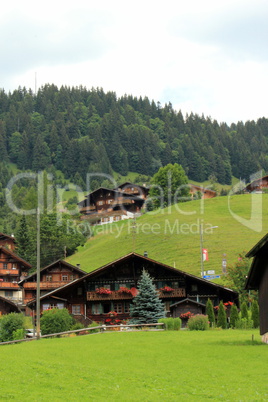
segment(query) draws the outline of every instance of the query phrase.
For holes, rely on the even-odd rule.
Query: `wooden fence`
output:
[[[155,330],[160,331],[164,331],[164,323],[154,323],[150,324],[136,324],[122,325],[124,324],[116,325],[103,325],[67,331],[53,334],[41,335],[40,339],[54,337],[60,337],[65,335],[78,334],[87,335],[97,330],[100,330],[96,333],[104,333],[114,328],[118,328],[119,330],[118,332],[132,331],[136,329],[140,331],[148,330],[153,331]],[[37,340],[37,336],[32,338],[27,338],[19,340],[10,341],[4,342],[0,342],[0,345],[15,344],[15,343],[26,342]],[[161,326],[163,328],[157,328]]]

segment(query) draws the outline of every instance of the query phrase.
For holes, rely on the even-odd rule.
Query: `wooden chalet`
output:
[[[131,253],[123,257],[91,272],[79,279],[41,297],[41,311],[54,307],[62,308],[63,307],[67,308],[75,317],[82,316],[98,322],[107,322],[111,311],[115,312],[119,321],[129,319],[130,304],[133,298],[137,293],[137,287],[141,274],[144,269],[154,278],[154,283],[164,304],[167,315],[171,315],[171,307],[174,303],[189,300],[195,303],[189,302],[189,309],[196,311],[196,302],[205,304],[209,297],[215,305],[219,304],[220,300],[238,303],[238,293],[224,287],[166,265],[144,256],[135,253]],[[35,300],[27,304],[30,308],[35,309]],[[173,310],[180,314],[180,308]]]
[[[22,304],[22,291],[18,283],[25,277],[27,276],[31,266],[30,264],[18,256],[6,246],[2,245],[0,248],[0,296],[11,300],[17,303]]]
[[[12,251],[15,252],[16,242],[16,241],[13,235],[10,236],[2,233],[0,233],[0,246],[3,246]]]
[[[85,199],[78,203],[79,211],[83,215],[83,219],[87,219],[91,221],[92,224],[100,224],[111,223],[119,220],[131,218],[140,213],[142,207],[144,203],[144,198],[128,192],[117,189],[112,190],[102,187],[87,195]]]
[[[148,196],[149,190],[149,188],[144,185],[143,186],[131,183],[132,182],[126,182],[113,189],[119,191],[120,191],[126,194],[141,198],[144,200],[146,200]]]
[[[264,177],[255,180],[250,183],[245,187],[244,192],[250,192],[248,193],[257,192],[262,192],[263,190],[268,188],[268,176],[264,176]]]
[[[251,290],[258,290],[259,303],[260,319],[260,333],[263,337],[263,341],[268,344],[268,233],[246,254],[246,257],[253,259],[249,273],[246,282],[246,289]]]
[[[207,199],[216,197],[217,195],[216,191],[203,187],[197,185],[191,184],[189,184],[189,188],[191,196],[194,198],[195,195],[199,193],[201,194],[203,199]]]
[[[84,276],[86,272],[82,270],[78,266],[74,266],[62,260],[57,260],[40,270],[40,294],[41,296],[64,285]],[[31,275],[26,277],[18,283],[22,289],[24,305],[25,305],[31,300],[36,298],[37,276],[36,272]],[[26,315],[30,311],[26,308]]]
[[[3,315],[13,313],[20,313],[21,311],[17,304],[10,300],[4,297],[1,297],[0,295],[0,316]]]

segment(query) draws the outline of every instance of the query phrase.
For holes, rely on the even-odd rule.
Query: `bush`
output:
[[[76,330],[85,328],[83,324],[79,322],[77,322],[71,326],[70,330]]]
[[[194,330],[200,330],[202,331],[207,330],[209,329],[209,325],[208,316],[200,314],[199,315],[195,315],[189,318],[187,325],[189,330],[193,331]]]
[[[246,302],[243,302],[241,306],[241,319],[248,319],[248,310]]]
[[[100,324],[94,321],[87,327],[89,328],[96,327],[100,325]],[[96,330],[91,330],[90,333],[95,333],[100,331],[100,329],[94,329]]]
[[[11,314],[4,315],[0,322],[0,340],[1,342],[12,341],[13,339],[13,333],[20,329],[23,329],[24,325],[24,318],[23,314],[19,313],[9,313]]]
[[[49,310],[44,311],[40,320],[41,333],[44,335],[62,332],[70,330],[70,329],[73,324],[73,318],[69,313],[67,309],[55,309],[57,308]]]
[[[251,317],[253,322],[253,326],[254,328],[258,328],[259,326],[259,306],[257,301],[255,300],[253,300],[251,307]]]
[[[236,326],[236,322],[238,321],[239,317],[239,315],[237,307],[234,303],[231,307],[230,314],[230,326],[231,328],[235,328]]]
[[[213,305],[211,300],[209,299],[208,298],[206,305],[206,314],[208,317],[210,327],[214,327],[215,325],[215,315]]]
[[[243,318],[239,318],[235,323],[235,328],[238,329],[252,329],[253,327],[253,321],[251,319]]]
[[[170,317],[168,318],[163,318],[158,320],[159,323],[164,323],[164,326],[165,330],[180,330],[181,326],[181,319],[179,317],[175,318]]]
[[[226,329],[227,327],[227,320],[225,308],[222,301],[221,301],[219,305],[217,321],[217,327],[221,327],[222,329]]]
[[[21,329],[17,329],[16,331],[13,331],[13,340],[19,340],[24,339],[25,335],[25,330],[23,328],[19,328]]]

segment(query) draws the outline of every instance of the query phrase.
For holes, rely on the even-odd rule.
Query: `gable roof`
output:
[[[187,298],[185,299],[184,299],[175,303],[170,305],[170,308],[172,308],[178,305],[183,304],[192,304],[197,305],[202,307],[206,307],[207,306],[203,303],[198,302],[194,300]]]
[[[87,273],[76,266],[75,266],[63,260],[60,259],[48,265],[40,270],[40,274],[41,273],[50,268],[58,264],[61,265],[65,266],[70,269],[84,275]],[[37,272],[34,272],[34,273],[28,276],[19,282],[20,285],[31,278],[34,278],[37,274]]]
[[[4,302],[5,303],[10,305],[15,311],[20,312],[21,312],[20,308],[12,301],[2,296],[0,296],[0,301]]]
[[[207,280],[185,272],[172,267],[163,263],[158,262],[150,258],[141,255],[134,252],[132,252],[109,263],[88,273],[84,276],[73,281],[46,294],[40,298],[40,300],[51,295],[55,294],[59,291],[64,290],[77,284],[84,281],[89,277],[93,277],[98,274],[101,273],[107,269],[120,262],[122,262],[132,258],[137,258],[144,261],[148,261],[152,263],[160,266],[173,272],[177,274],[181,274],[188,277],[193,279],[198,282],[204,283],[212,287],[219,288],[225,291],[238,295],[238,292],[232,290],[220,285],[207,281]],[[27,303],[30,305],[36,300],[32,300],[34,301]]]
[[[0,241],[7,239],[11,240],[15,243],[16,241],[14,236],[10,236],[0,232]]]
[[[7,254],[16,260],[20,262],[26,267],[29,269],[32,267],[31,264],[30,264],[26,261],[14,253],[10,250],[3,246],[0,246],[0,251],[1,251],[6,254]]]

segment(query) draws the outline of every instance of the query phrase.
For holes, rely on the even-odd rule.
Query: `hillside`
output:
[[[268,194],[247,195],[241,195],[218,197],[204,201],[198,200],[172,206],[169,211],[168,208],[152,213],[148,213],[136,219],[136,236],[133,235],[133,221],[131,220],[95,227],[95,235],[89,239],[85,245],[79,248],[77,252],[66,260],[73,264],[81,264],[81,268],[88,272],[120,257],[134,250],[142,255],[146,250],[150,258],[165,263],[192,274],[200,276],[200,241],[199,226],[202,222],[204,226],[203,246],[208,249],[209,261],[204,262],[204,269],[213,269],[220,275],[223,255],[225,252],[228,264],[232,264],[237,261],[238,255],[244,251],[249,251],[262,236],[268,231],[268,212],[266,206],[268,202]],[[238,222],[236,218],[232,216],[231,212],[245,219],[250,219],[252,198],[256,202],[257,216],[256,225],[260,217],[262,224],[262,230],[258,232],[249,228]],[[259,209],[262,200],[263,210]],[[211,230],[211,226],[219,227]]]

